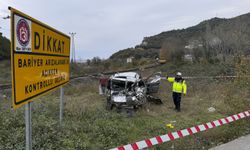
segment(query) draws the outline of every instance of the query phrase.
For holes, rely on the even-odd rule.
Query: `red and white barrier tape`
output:
[[[220,75],[222,76],[184,76],[183,79],[223,79],[221,78],[226,79],[230,78],[228,79],[232,78],[230,79],[237,78],[250,78],[250,75],[240,76],[232,76],[234,75],[230,76],[224,76]],[[160,78],[166,80],[166,77],[162,77]]]
[[[213,79],[228,78],[246,78],[250,77],[250,76],[184,76],[183,79]],[[165,77],[160,78],[166,80],[166,77]]]
[[[147,139],[137,142],[123,146],[120,146],[116,148],[110,149],[113,150],[138,150],[140,149],[152,147],[154,145],[156,145],[173,140],[180,138],[200,132],[226,124],[237,120],[245,118],[250,116],[250,110],[234,115],[221,119],[210,122],[185,129],[174,132],[171,132],[167,134],[158,136],[148,139]]]

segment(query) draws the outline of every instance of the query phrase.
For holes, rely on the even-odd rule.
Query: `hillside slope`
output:
[[[113,59],[118,59],[130,57],[141,58],[139,57],[134,57],[137,55],[148,58],[153,58],[157,57],[156,52],[160,52],[160,57],[171,60],[175,54],[179,50],[182,59],[185,54],[191,54],[197,60],[203,57],[208,59],[212,57],[220,55],[224,56],[233,55],[237,53],[242,54],[250,54],[249,48],[250,44],[247,39],[250,39],[250,31],[249,27],[250,23],[250,13],[239,16],[230,19],[218,18],[213,18],[202,22],[195,26],[190,27],[185,29],[166,31],[156,35],[148,37],[144,37],[142,43],[134,48],[125,49],[113,54],[110,58]],[[139,55],[138,53],[138,49],[144,49]]]

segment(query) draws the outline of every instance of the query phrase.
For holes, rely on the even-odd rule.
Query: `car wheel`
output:
[[[112,104],[110,99],[108,98],[107,97],[107,102],[106,109],[108,110],[112,110],[113,108],[113,104]]]

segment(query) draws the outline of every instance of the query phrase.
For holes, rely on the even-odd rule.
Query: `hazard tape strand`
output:
[[[241,76],[237,76],[231,75],[233,76],[184,76],[183,79],[225,79],[232,78],[230,79],[237,78],[249,78],[250,76],[250,75]],[[166,77],[162,77],[160,78],[166,80]]]
[[[149,139],[147,139],[137,142],[123,146],[120,146],[116,148],[110,149],[111,150],[137,150],[145,148],[147,148],[170,141],[190,135],[204,131],[230,123],[250,116],[250,110],[249,110],[231,116],[220,119],[206,123],[188,128],[180,130],[175,132],[171,132],[164,135],[157,136]]]

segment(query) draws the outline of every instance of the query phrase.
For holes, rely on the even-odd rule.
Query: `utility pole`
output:
[[[71,61],[72,63],[76,62],[75,55],[75,50],[74,37],[76,33],[74,32],[69,32],[70,36],[71,35],[72,42],[71,46],[72,44],[71,53],[72,54]]]

